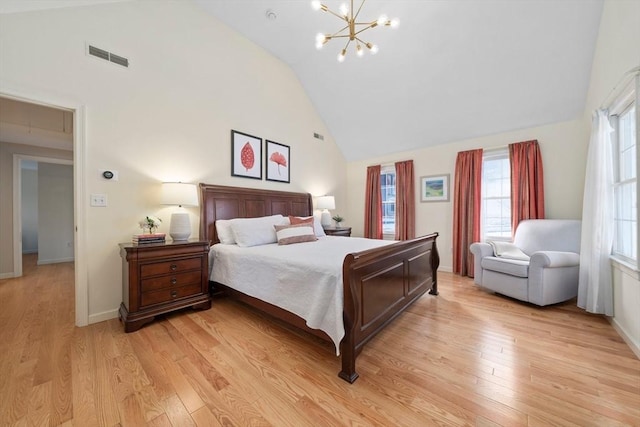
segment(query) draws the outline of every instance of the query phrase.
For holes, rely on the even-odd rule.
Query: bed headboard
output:
[[[220,219],[246,218],[266,216],[276,214],[300,216],[311,216],[313,211],[312,196],[308,193],[300,193],[236,187],[212,185],[200,183],[200,239],[207,240],[214,244],[219,242],[215,227],[215,220]]]

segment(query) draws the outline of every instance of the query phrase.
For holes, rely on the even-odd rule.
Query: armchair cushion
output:
[[[487,257],[482,260],[481,264],[482,268],[518,277],[528,277],[529,271],[529,261],[509,259],[494,257]]]

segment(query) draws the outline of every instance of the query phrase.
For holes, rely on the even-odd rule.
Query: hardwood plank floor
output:
[[[366,346],[357,362],[360,378],[351,386],[336,376],[341,366],[330,345],[306,334],[292,330],[229,299],[217,299],[209,311],[193,311],[189,309],[164,317],[128,335],[117,319],[80,328],[74,328],[73,263],[36,266],[34,256],[24,258],[24,278],[0,280],[0,425],[42,426],[315,426],[352,425],[363,426],[640,426],[640,362],[603,317],[586,313],[576,307],[574,301],[542,309],[479,290],[470,279],[440,272],[439,297],[426,295]]]

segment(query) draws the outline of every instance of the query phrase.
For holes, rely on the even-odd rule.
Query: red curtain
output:
[[[480,241],[481,207],[481,187],[483,152],[482,148],[458,153],[456,161],[454,178],[455,182],[454,187],[453,249],[453,273],[473,277],[474,272],[473,257],[470,251],[471,243]]]
[[[396,225],[395,240],[407,240],[415,237],[415,190],[413,160],[407,160],[409,161],[395,162],[396,180],[396,213],[395,217]]]
[[[382,212],[381,189],[381,165],[367,167],[367,175],[365,195],[365,215],[364,238],[382,239]]]
[[[543,168],[541,153],[537,139],[531,141],[509,144],[509,150],[511,173],[511,205],[512,233],[514,233],[520,221],[527,219],[545,219],[544,199]]]

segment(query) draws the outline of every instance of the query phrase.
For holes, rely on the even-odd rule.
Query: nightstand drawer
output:
[[[141,295],[141,306],[146,306],[154,304],[169,302],[194,295],[198,295],[202,293],[201,285],[199,282],[191,285],[175,288],[162,289],[157,291],[149,292],[143,292]]]
[[[184,259],[174,260],[163,262],[145,264],[141,266],[141,277],[144,278],[163,274],[178,273],[194,269],[201,269],[202,257],[195,257]]]
[[[152,277],[141,281],[141,291],[145,292],[157,290],[165,288],[173,288],[180,287],[192,284],[201,284],[201,270],[191,271],[191,272]]]

